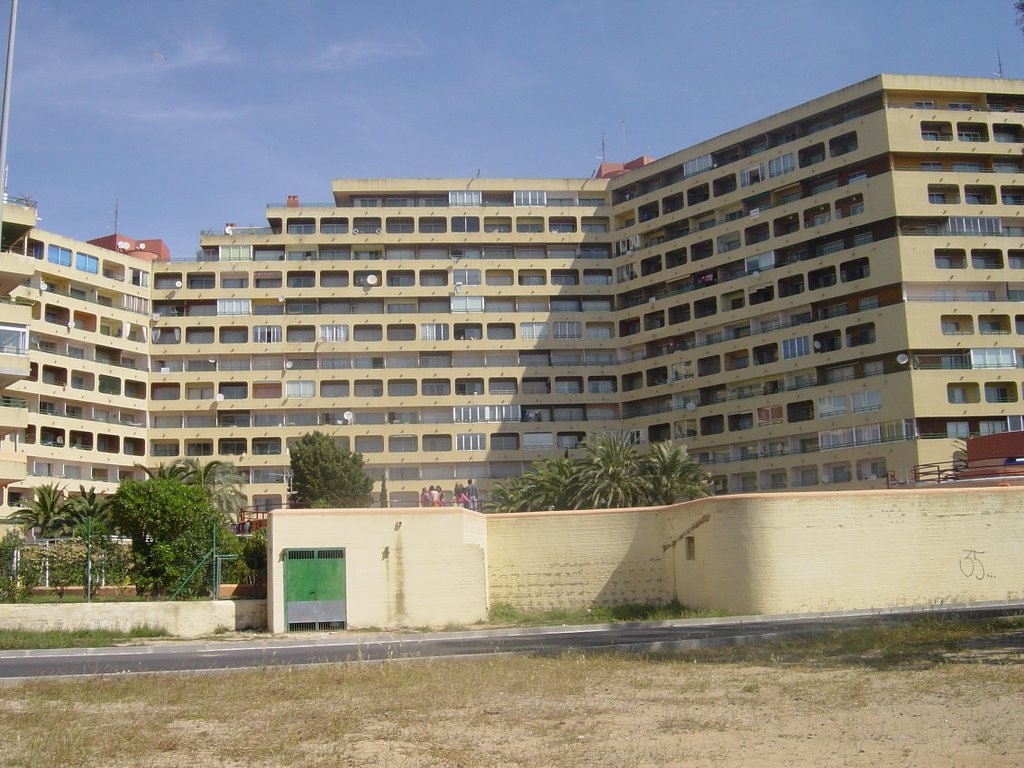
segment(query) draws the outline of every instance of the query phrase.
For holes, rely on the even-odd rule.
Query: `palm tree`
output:
[[[241,477],[236,467],[230,462],[215,460],[202,464],[195,458],[184,458],[171,463],[171,468],[185,484],[201,486],[207,490],[216,509],[226,519],[236,519],[239,511],[245,504],[246,498],[241,489]]]
[[[148,468],[140,464],[135,464],[136,468],[142,469],[146,474],[149,479],[168,479],[183,480],[188,468],[183,464],[184,460],[177,460],[168,465],[161,463],[154,469]]]
[[[625,434],[595,434],[588,437],[583,446],[585,456],[578,461],[575,479],[577,491],[575,508],[611,508],[647,505],[651,485],[638,451]]]
[[[700,466],[693,456],[689,455],[684,445],[661,442],[656,444],[643,460],[651,485],[648,502],[653,505],[668,505],[691,499],[710,495],[710,477]]]
[[[66,512],[62,520],[63,534],[72,533],[75,529],[87,524],[91,520],[93,524],[108,526],[111,520],[110,497],[99,495],[93,486],[88,489],[80,485],[79,494],[68,499],[66,506]]]
[[[67,500],[64,495],[64,488],[52,483],[35,488],[32,500],[28,502],[20,509],[6,518],[7,522],[21,525],[26,533],[38,529],[35,535],[40,538],[50,537],[59,534],[63,527],[63,520],[66,510]]]

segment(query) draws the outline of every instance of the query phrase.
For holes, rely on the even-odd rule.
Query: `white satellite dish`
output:
[[[225,398],[225,397],[223,393],[218,393],[214,399],[218,402],[222,402]]]
[[[176,282],[175,280],[175,288],[179,288],[178,289],[182,288],[183,284],[181,280],[177,280]]]
[[[696,404],[692,401],[686,403],[686,410],[691,412],[695,410],[696,408]]]
[[[44,281],[40,283],[39,288],[41,291],[45,291],[49,289],[49,284]]]
[[[369,274],[365,280],[366,284],[372,286],[378,284],[378,277],[374,274]]]
[[[139,250],[144,250],[146,249],[146,245],[143,241],[143,243],[138,243],[137,248]]]
[[[906,365],[910,360],[909,356],[905,353],[901,353],[897,355],[896,360],[900,365]]]
[[[356,235],[360,234],[360,230],[357,228],[353,228],[352,232],[355,236]]]
[[[233,234],[233,226],[229,224],[224,227],[224,234],[229,236]]]
[[[117,242],[117,249],[121,251],[127,251],[130,247],[130,242],[121,240]]]
[[[285,364],[285,368],[288,369],[292,369],[294,364],[293,361],[288,360]]]
[[[343,419],[347,422],[351,422],[354,416],[353,411],[348,410],[343,413]]]
[[[283,303],[285,301],[285,297],[283,296],[279,296],[278,295],[277,300],[279,303]]]

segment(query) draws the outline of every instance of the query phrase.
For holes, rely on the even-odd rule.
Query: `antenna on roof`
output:
[[[1001,60],[1001,52],[997,47],[997,56],[998,68],[996,73],[994,73],[998,78],[1003,79],[1003,68]]]
[[[113,231],[115,235],[118,233],[119,215],[119,200],[115,197],[114,216],[114,226]]]

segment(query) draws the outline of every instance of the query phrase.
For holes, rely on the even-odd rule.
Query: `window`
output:
[[[486,435],[482,434],[456,434],[456,450],[463,451],[477,451],[486,449]]]
[[[546,192],[542,191],[534,191],[518,190],[514,192],[514,204],[516,207],[535,206],[546,206]]]
[[[315,382],[311,381],[290,381],[286,382],[286,397],[311,398],[315,396]]]
[[[525,322],[520,324],[520,339],[544,339],[548,338],[548,324],[539,322]]]
[[[49,262],[63,266],[71,266],[71,250],[66,248],[51,244],[48,248],[48,253],[47,258]]]
[[[824,418],[845,415],[847,412],[847,401],[845,396],[827,396],[818,398],[818,413],[819,417]]]
[[[478,206],[482,205],[482,192],[478,190],[462,190],[458,191],[449,191],[449,206]]]
[[[791,339],[786,339],[782,341],[782,353],[784,359],[789,359],[809,355],[809,338],[806,336]]]
[[[980,393],[978,385],[973,383],[951,383],[947,385],[947,399],[950,404],[959,404],[976,403],[980,402]]]
[[[966,254],[964,250],[938,249],[934,253],[934,259],[936,268],[941,269],[965,269],[967,265],[966,262]]]
[[[217,299],[217,316],[246,315],[251,314],[251,303],[249,299]]]
[[[882,403],[882,396],[880,391],[863,391],[852,393],[852,411],[855,413],[880,410]]]
[[[553,322],[554,334],[554,338],[559,339],[572,339],[581,338],[582,334],[581,329],[583,325],[579,322]]]
[[[971,349],[971,368],[1016,368],[1016,359],[1015,350],[1002,348],[1004,349]]]
[[[449,326],[444,323],[424,323],[420,325],[420,339],[426,341],[444,341],[449,339]]]
[[[76,262],[75,266],[79,270],[94,274],[98,274],[99,261],[97,257],[82,253],[76,253]]]
[[[481,271],[478,269],[455,269],[452,276],[454,284],[471,285],[481,285]]]
[[[457,233],[471,233],[480,231],[480,222],[479,217],[473,216],[453,216],[451,220],[451,231]]]
[[[348,341],[349,337],[349,329],[347,325],[341,324],[320,325],[320,337],[321,341],[330,342],[341,342]]]
[[[795,167],[794,154],[790,153],[770,160],[768,164],[768,172],[770,177],[776,177],[792,171]]]
[[[764,178],[764,164],[759,164],[750,168],[740,171],[740,183],[741,187],[746,187],[761,182]]]
[[[484,310],[484,298],[477,296],[451,296],[450,303],[451,312],[456,313],[481,312]]]
[[[279,343],[282,339],[282,330],[281,326],[253,326],[253,343]]]

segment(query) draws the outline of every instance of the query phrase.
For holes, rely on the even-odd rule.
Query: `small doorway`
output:
[[[345,629],[347,620],[345,548],[304,548],[284,550],[284,587],[285,619],[288,631],[308,631]]]

